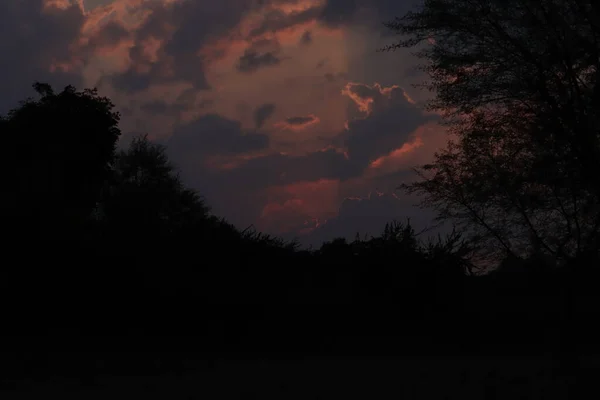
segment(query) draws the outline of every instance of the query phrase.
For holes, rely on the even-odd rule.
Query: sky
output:
[[[18,105],[18,101],[33,95],[31,84],[35,81],[48,82],[58,89],[70,84],[78,88],[97,87],[101,95],[110,97],[121,113],[122,148],[140,133],[167,146],[169,157],[179,167],[183,181],[203,195],[215,214],[224,217],[241,229],[252,226],[259,230],[315,246],[331,238],[377,235],[388,221],[410,218],[417,231],[431,222],[432,212],[415,207],[416,199],[396,190],[400,184],[415,179],[412,167],[432,161],[435,151],[445,146],[447,137],[435,114],[423,110],[429,94],[411,86],[424,80],[410,51],[375,52],[397,38],[381,24],[411,9],[413,0],[24,0],[0,2],[0,45],[10,57],[0,59],[0,114]]]

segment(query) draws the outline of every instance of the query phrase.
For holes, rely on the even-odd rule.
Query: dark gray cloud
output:
[[[243,131],[239,122],[213,114],[204,116],[190,123],[177,127],[173,135],[162,143],[167,146],[167,152],[170,158],[178,168],[185,184],[200,191],[212,208],[216,215],[224,216],[234,224],[245,227],[257,220],[261,206],[265,200],[248,189],[258,179],[251,173],[245,173],[245,168],[222,171],[214,171],[207,167],[206,162],[210,157],[222,155],[235,155],[267,148],[269,144],[268,136],[253,132],[247,132]],[[262,175],[271,167],[262,165],[258,181],[264,182]],[[240,207],[241,200],[245,206]]]
[[[295,126],[299,126],[307,124],[317,120],[317,117],[313,115],[309,115],[311,116],[298,116],[286,118],[285,122],[290,125]]]
[[[238,61],[237,68],[240,72],[247,73],[252,73],[262,68],[277,65],[281,63],[282,59],[280,56],[281,47],[279,42],[275,39],[262,39],[251,43],[251,44],[245,51]]]
[[[140,110],[149,114],[154,115],[163,115],[178,116],[179,114],[187,109],[186,105],[178,103],[173,104],[169,104],[166,102],[161,100],[158,100],[146,103],[145,103],[140,106]]]
[[[263,149],[267,147],[269,143],[268,136],[252,132],[244,132],[239,122],[214,114],[207,114],[189,123],[177,127],[168,142],[169,150],[177,161],[188,157],[201,158],[206,155],[217,155],[238,154]]]
[[[256,129],[260,129],[264,124],[268,118],[272,116],[276,108],[275,104],[271,103],[266,103],[257,108],[254,112],[254,120]]]
[[[149,72],[141,73],[132,68],[122,73],[116,75],[109,79],[113,86],[117,89],[124,92],[132,94],[145,90],[154,82],[157,75],[156,68],[152,67]],[[101,78],[100,83],[102,83],[105,79]]]
[[[180,94],[171,104],[163,100],[156,100],[144,103],[139,106],[140,110],[151,115],[165,115],[173,117],[176,119],[179,118],[180,114],[193,108],[197,110],[210,105],[212,101],[206,100],[196,104],[197,94],[194,89],[188,89]]]
[[[160,100],[149,102],[141,105],[140,108],[143,111],[153,115],[160,114],[170,114],[170,108],[168,104],[164,101]]]
[[[383,33],[390,32],[380,23],[392,20],[397,16],[400,17],[416,5],[418,4],[418,0],[327,0],[327,1],[320,14],[319,18],[321,22],[329,26],[336,27],[344,25],[363,24],[367,24],[375,27]],[[373,11],[368,15],[362,11],[367,10]]]
[[[67,63],[71,61],[70,47],[78,37],[85,21],[82,10],[75,4],[64,10],[55,9],[51,7],[44,9],[42,0],[28,0],[26,1],[0,1],[0,25],[2,32],[0,36],[0,46],[2,53],[0,60],[0,113],[4,113],[18,105],[18,101],[33,93],[30,89],[32,84],[36,80],[52,84],[55,88],[60,89],[69,84],[79,87],[82,83],[77,71],[63,73],[60,69],[50,72],[53,64]]]
[[[301,37],[300,42],[301,45],[308,45],[312,43],[313,39],[311,31],[305,31]]]
[[[376,1],[368,0],[361,0],[361,6],[369,6],[378,11],[378,16],[386,21],[392,20],[396,17],[400,17],[412,9],[422,4],[422,0],[374,0]]]
[[[275,33],[287,29],[291,27],[311,21],[315,19],[321,14],[321,7],[314,7],[308,9],[287,14],[279,10],[274,10],[268,13],[261,24],[250,32],[249,37],[252,38],[263,35],[267,33]]]
[[[365,118],[357,118],[350,121],[348,125],[349,130],[339,135],[346,145],[351,161],[365,167],[371,162],[380,157],[388,154],[392,151],[399,148],[409,140],[409,136],[422,124],[438,119],[433,115],[425,115],[421,109],[406,98],[402,88],[394,88],[387,94],[382,94],[378,86],[372,87],[366,85],[358,84],[351,87],[350,91],[364,99],[372,99],[370,115]]]
[[[357,0],[327,0],[326,4],[319,15],[319,19],[324,23],[330,26],[335,26],[350,24],[354,18],[359,6]]]
[[[277,65],[281,63],[281,59],[273,52],[260,53],[254,50],[249,49],[245,51],[243,55],[240,58],[238,63],[237,68],[240,72],[247,73],[251,73],[256,71],[261,68],[271,66]]]
[[[99,30],[90,40],[87,45],[91,50],[99,47],[113,47],[117,45],[122,41],[130,37],[131,33],[118,21],[114,20],[110,20],[102,26]]]

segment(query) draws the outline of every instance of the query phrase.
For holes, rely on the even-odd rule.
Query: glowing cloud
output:
[[[399,89],[399,86],[395,85],[388,87],[384,87],[377,83],[372,86],[360,83],[353,82],[349,82],[340,93],[350,98],[358,106],[358,110],[368,115],[372,112],[373,103],[380,97],[384,97],[391,98],[392,93],[395,89]]]

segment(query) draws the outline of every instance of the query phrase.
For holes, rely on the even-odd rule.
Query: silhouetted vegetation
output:
[[[79,92],[71,86],[56,94],[48,84],[34,84],[39,99],[28,99],[0,120],[4,148],[2,174],[5,189],[1,208],[6,249],[2,280],[5,299],[27,323],[6,318],[6,335],[50,337],[82,355],[52,365],[64,374],[95,376],[97,353],[136,349],[144,355],[129,363],[118,357],[105,362],[104,371],[151,371],[182,368],[182,359],[248,354],[276,358],[332,354],[421,355],[447,353],[458,356],[495,353],[551,355],[563,365],[554,378],[556,385],[572,383],[565,377],[578,375],[581,351],[595,352],[597,330],[591,325],[596,314],[600,221],[600,138],[597,123],[599,83],[598,11],[593,2],[425,0],[423,8],[387,24],[404,38],[392,48],[417,46],[431,81],[425,85],[436,93],[429,107],[441,112],[454,140],[428,165],[416,169],[422,179],[402,188],[423,196],[423,206],[436,208],[439,221],[457,224],[448,236],[422,239],[408,221],[390,221],[379,236],[355,240],[333,239],[315,250],[302,250],[299,245],[252,230],[240,230],[212,213],[200,194],[183,184],[163,147],[143,136],[134,138],[127,149],[116,151],[119,116],[110,100],[89,89]],[[5,376],[35,375],[34,363],[16,350],[3,363]],[[48,323],[37,317],[66,314],[67,319]],[[84,337],[90,334],[105,338],[88,345]],[[44,354],[30,344],[30,354]],[[181,351],[183,355],[167,356],[165,352]],[[490,272],[490,261],[500,266]],[[162,358],[162,368],[151,362]]]
[[[422,180],[403,186],[409,192],[423,195],[423,206],[436,208],[440,220],[451,219],[467,232],[471,240],[481,243],[480,250],[493,257],[525,258],[543,255],[559,263],[580,258],[598,260],[600,220],[600,185],[597,172],[600,166],[600,133],[597,121],[599,61],[596,56],[600,50],[595,39],[598,32],[597,5],[587,1],[498,1],[426,0],[423,8],[388,23],[388,27],[403,36],[399,42],[384,49],[418,47],[417,56],[424,61],[422,68],[431,79],[422,86],[436,94],[428,105],[430,110],[440,112],[452,138],[446,149],[437,154],[434,162],[416,169]]]

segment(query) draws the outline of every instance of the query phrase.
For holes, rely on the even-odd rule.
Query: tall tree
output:
[[[406,191],[423,195],[423,205],[437,208],[439,218],[456,220],[489,250],[490,256],[509,255],[521,257],[537,253],[549,254],[558,259],[567,259],[587,254],[598,254],[600,240],[600,114],[600,6],[590,0],[424,0],[421,7],[385,25],[403,37],[385,50],[417,47],[416,55],[423,61],[421,67],[431,78],[422,86],[435,93],[428,109],[440,112],[451,136],[448,148],[436,154],[434,163],[416,168],[422,180],[402,186]]]
[[[104,224],[111,236],[125,244],[132,242],[154,240],[182,239],[194,230],[207,223],[209,209],[201,197],[194,191],[185,187],[181,181],[174,167],[167,157],[164,146],[150,142],[145,135],[133,139],[128,149],[120,151],[116,154],[111,176],[106,185],[96,213]]]
[[[36,238],[73,238],[77,236],[74,232],[87,220],[97,200],[104,181],[108,176],[117,141],[120,135],[118,126],[119,114],[113,111],[114,104],[107,98],[99,96],[96,89],[77,90],[71,86],[56,94],[49,84],[37,83],[32,85],[39,96],[38,100],[30,98],[22,102],[19,107],[9,112],[0,125],[3,151],[1,174],[5,189],[2,198],[1,211],[5,234],[13,238],[29,239]]]

